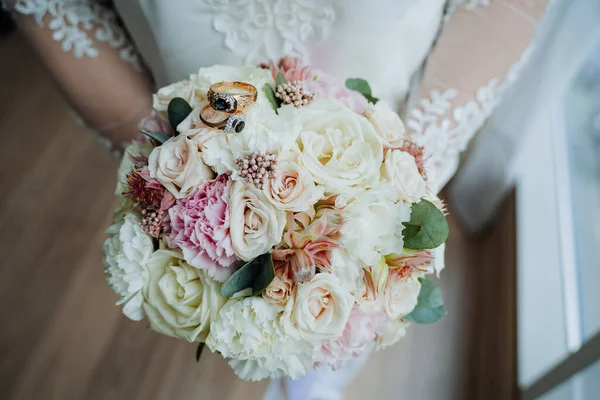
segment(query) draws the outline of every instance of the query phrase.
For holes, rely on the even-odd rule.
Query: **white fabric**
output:
[[[377,96],[398,105],[403,102],[413,74],[420,66],[428,53],[440,26],[445,0],[181,0],[175,1],[155,0],[116,0],[115,5],[128,26],[135,29],[143,14],[150,32],[132,32],[141,53],[147,59],[161,86],[184,78],[199,68],[216,64],[241,65],[247,63],[255,64],[286,55],[299,55],[319,69],[342,77],[360,77],[368,80]],[[153,51],[158,51],[162,57],[156,60]]]

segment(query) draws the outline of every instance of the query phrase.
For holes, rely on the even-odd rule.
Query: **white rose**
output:
[[[190,79],[194,84],[195,89],[198,96],[202,96],[203,101],[211,85],[219,82],[228,81],[239,81],[249,83],[256,87],[258,94],[257,103],[271,106],[263,90],[265,84],[275,85],[272,76],[269,70],[251,66],[236,67],[220,65],[214,66],[200,69],[197,75],[192,75]]]
[[[219,311],[226,301],[220,294],[220,284],[208,277],[205,271],[192,267],[180,258],[180,254],[174,251],[166,250],[157,250],[147,264],[150,272],[150,280],[144,292],[144,307],[151,327],[158,332],[168,335],[185,339],[191,342],[205,340],[209,331],[210,323],[217,318]]]
[[[317,273],[311,281],[298,285],[293,300],[288,301],[283,317],[283,321],[286,333],[292,337],[299,338],[311,342],[322,342],[336,339],[342,335],[354,303],[354,296],[345,288],[340,279],[330,273]]]
[[[190,105],[194,106],[195,100],[194,87],[192,81],[184,80],[159,89],[157,93],[153,95],[153,108],[163,115],[165,115],[168,109],[168,105],[173,98],[180,97],[187,101]]]
[[[422,176],[419,172],[413,156],[406,152],[398,150],[387,150],[384,163],[381,169],[381,177],[391,183],[397,191],[399,200],[403,200],[411,203],[418,202],[426,193],[426,184]]]
[[[341,241],[344,248],[354,257],[360,260],[367,266],[371,266],[378,262],[382,255],[401,252],[403,248],[403,239],[402,232],[405,228],[401,223],[409,221],[411,209],[409,204],[396,201],[397,196],[394,188],[387,184],[379,184],[379,185],[360,194],[344,209],[346,217],[345,222],[341,229]]]
[[[293,161],[284,160],[278,162],[274,173],[274,177],[268,180],[265,186],[264,191],[271,203],[281,210],[300,212],[306,211],[318,201],[323,195],[324,189],[314,184],[311,174],[303,167]]]
[[[309,372],[313,365],[312,358],[312,347],[309,343],[299,340],[295,340],[284,334],[279,315],[280,308],[270,304],[261,297],[248,297],[242,300],[236,299],[229,300],[219,313],[219,317],[211,324],[210,333],[206,342],[211,351],[217,351],[227,358],[231,358],[230,364],[239,377],[246,380],[258,380],[270,377],[274,378],[288,376],[296,379]]]
[[[298,142],[301,163],[307,168],[314,178],[316,183],[326,186],[326,192],[340,192],[344,193],[363,190],[379,180],[379,172],[383,159],[383,149],[374,127],[367,119],[336,102],[323,100],[314,102],[308,106],[301,108],[298,112],[302,127]]]
[[[144,318],[142,289],[147,283],[149,279],[147,264],[154,251],[154,245],[151,237],[142,230],[139,218],[130,212],[122,221],[111,226],[107,231],[108,237],[104,243],[104,262],[107,282],[114,292],[121,296],[116,305],[124,305],[123,312],[130,319],[139,321]]]
[[[149,164],[148,166],[151,177],[156,179],[177,198],[183,198],[195,188],[214,177],[214,173],[203,161],[197,145],[183,134],[172,138],[153,150],[149,157]]]
[[[382,101],[379,101],[374,105],[370,103],[367,107],[365,114],[374,126],[382,144],[387,148],[397,148],[401,146],[406,138],[406,131],[403,123],[398,114],[392,110],[388,104]]]
[[[420,282],[416,276],[405,276],[401,268],[391,268],[388,277],[384,292],[385,298],[385,312],[390,319],[395,320],[410,313],[414,309],[416,305],[421,286]]]
[[[270,203],[263,192],[254,185],[244,181],[236,181],[231,188],[229,204],[231,242],[236,255],[243,260],[248,261],[262,254],[269,252],[273,246],[281,241],[282,236],[285,225],[285,212],[277,209]]]
[[[300,125],[296,110],[292,105],[279,108],[279,114],[276,114],[270,105],[253,105],[245,111],[246,128],[240,133],[221,134],[202,144],[204,160],[206,164],[210,166],[219,174],[230,172],[233,180],[238,180],[238,168],[234,160],[252,153],[271,152],[278,154],[286,152],[295,146],[296,139],[300,131]]]

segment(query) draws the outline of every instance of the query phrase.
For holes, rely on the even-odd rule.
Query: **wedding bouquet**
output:
[[[148,139],[130,144],[120,166],[116,194],[121,198],[103,250],[107,280],[127,317],[137,321],[146,319],[154,331],[198,343],[197,358],[204,345],[226,358],[238,377],[248,380],[287,376],[298,378],[316,366],[338,366],[374,347],[380,350],[402,338],[410,322],[431,323],[446,314],[439,289],[427,276],[443,268],[443,246],[448,233],[443,204],[429,189],[424,149],[411,142],[398,115],[373,96],[366,80],[348,79],[344,84],[286,57],[277,63],[236,68],[222,65],[203,69],[185,80],[160,89],[154,96],[154,113],[139,126]]]

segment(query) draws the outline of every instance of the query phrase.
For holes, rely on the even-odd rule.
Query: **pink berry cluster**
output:
[[[155,238],[159,238],[161,232],[164,215],[164,211],[160,210],[156,211],[151,211],[144,209],[141,211],[142,215],[142,220],[139,222],[144,232],[150,236]]]
[[[293,106],[298,108],[302,106],[310,104],[314,98],[315,95],[306,90],[303,85],[301,81],[291,81],[278,85],[276,91],[276,96],[281,100],[283,104],[292,104]]]
[[[261,190],[263,186],[269,178],[273,177],[276,164],[276,154],[269,152],[262,152],[260,153],[252,153],[235,160],[234,161],[238,167],[238,172],[240,176],[246,179]]]

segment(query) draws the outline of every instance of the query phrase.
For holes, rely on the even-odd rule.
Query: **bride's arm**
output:
[[[149,76],[142,70],[136,53],[118,23],[114,10],[95,1],[80,1],[71,3],[59,1],[29,0],[8,0],[4,6],[9,10],[21,31],[27,38],[51,72],[70,103],[90,127],[109,140],[114,149],[118,149],[125,143],[138,135],[137,124],[151,109],[151,89]]]
[[[505,90],[515,79],[520,69],[526,61],[538,27],[550,0],[450,0],[450,8],[445,25],[425,67],[419,95],[421,99],[409,114],[407,125],[415,141],[424,146],[429,153],[437,188],[441,189],[456,171],[460,152],[464,150],[469,141],[490,115]]]

